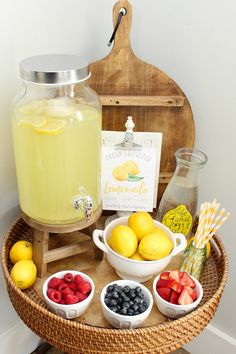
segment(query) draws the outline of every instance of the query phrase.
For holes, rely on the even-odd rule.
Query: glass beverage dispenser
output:
[[[90,75],[87,66],[79,57],[71,55],[43,55],[27,58],[20,63],[20,75],[23,82],[24,89],[20,96],[15,100],[12,113],[12,121],[15,159],[20,205],[23,212],[26,216],[40,223],[56,225],[65,225],[85,220],[89,221],[93,212],[100,207],[101,202],[100,187],[100,161],[101,139],[101,107],[99,99],[95,92],[88,86],[87,81]]]

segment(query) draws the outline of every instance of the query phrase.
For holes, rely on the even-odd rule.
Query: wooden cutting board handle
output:
[[[130,36],[132,20],[132,7],[127,0],[120,0],[114,5],[113,10],[113,22],[114,28],[115,28],[118,18],[121,9],[123,8],[126,10],[126,14],[122,16],[122,19],[119,27],[116,33],[114,43],[113,50],[111,51],[111,55],[115,54],[119,51],[121,50],[126,51],[132,51],[131,46],[130,40]]]

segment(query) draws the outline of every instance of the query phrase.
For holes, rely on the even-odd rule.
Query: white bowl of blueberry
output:
[[[106,285],[102,290],[100,298],[102,306],[103,313],[106,319],[113,327],[123,329],[131,329],[135,328],[140,327],[142,323],[146,320],[150,313],[153,305],[153,298],[151,292],[143,285],[135,281],[127,280],[116,280]]]

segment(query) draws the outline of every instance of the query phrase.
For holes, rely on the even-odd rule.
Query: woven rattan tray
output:
[[[215,313],[225,286],[228,270],[228,263],[224,248],[218,236],[214,237],[211,254],[209,258],[201,281],[204,289],[204,296],[200,305],[195,311],[177,320],[171,320],[159,314],[155,306],[152,311],[151,321],[147,322],[145,327],[134,330],[116,330],[106,326],[106,322],[91,326],[92,318],[99,318],[100,314],[95,308],[82,318],[74,320],[65,320],[49,311],[41,295],[40,287],[42,280],[37,279],[35,286],[24,291],[19,290],[11,280],[9,273],[12,266],[9,257],[9,250],[14,243],[21,239],[33,240],[33,229],[20,218],[11,228],[5,238],[2,250],[2,265],[9,295],[15,309],[21,318],[31,330],[51,344],[68,353],[168,353],[177,349],[198,335],[211,320]],[[62,269],[69,268],[75,260],[65,259],[60,263],[56,262],[49,271]],[[103,284],[94,279],[98,295]],[[81,268],[80,256],[77,256],[77,269]],[[93,266],[90,270],[90,275],[97,270]],[[102,261],[100,261],[100,273],[102,270]],[[101,273],[100,280],[105,276]],[[150,287],[151,284],[144,284]],[[156,323],[152,323],[156,318]],[[86,261],[89,262],[89,256]]]

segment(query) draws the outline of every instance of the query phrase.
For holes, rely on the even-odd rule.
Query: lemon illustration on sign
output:
[[[128,219],[128,225],[135,233],[139,241],[145,236],[148,234],[153,232],[155,227],[154,222],[150,214],[149,213],[144,211],[139,211],[141,212],[136,212],[131,214]]]
[[[137,252],[139,251],[135,252],[131,257],[128,258],[135,260],[141,261],[145,261],[145,259]]]
[[[129,176],[128,172],[124,166],[122,165],[118,165],[120,166],[117,166],[113,169],[112,174],[115,179],[119,181],[123,181],[127,180]]]
[[[111,235],[108,240],[108,243],[111,248],[116,252],[121,255],[125,257],[129,257],[133,255],[136,251],[137,250],[138,240],[134,232],[130,227],[123,225],[118,225],[112,230]]]
[[[211,250],[211,246],[210,241],[206,244],[206,257],[208,258],[210,255]],[[187,246],[186,249],[194,239],[194,235],[193,237],[189,238],[187,242]]]
[[[138,165],[135,161],[129,160],[125,162],[123,166],[125,167],[129,175],[136,175],[140,173]]]
[[[162,220],[162,223],[168,227],[173,233],[182,233],[186,236],[187,236],[191,229],[192,225],[192,216],[187,209],[185,205],[181,204],[183,205],[180,205],[174,209],[169,210],[164,216]]]
[[[168,256],[172,250],[173,248],[173,244],[171,240],[169,238],[166,233],[165,233],[160,229],[156,229],[155,232],[151,233],[147,235],[143,238],[142,239],[139,244],[138,251],[142,257],[148,260],[158,260]]]
[[[15,243],[10,250],[10,258],[11,262],[15,264],[17,262],[24,259],[27,260],[31,260],[33,256],[33,247],[31,243],[27,241],[23,240],[20,240]]]
[[[34,264],[32,260],[21,260],[17,262],[16,262],[13,267],[10,273],[12,279],[16,286],[22,290],[26,289],[33,285],[35,281],[36,277],[37,271],[36,265]]]

